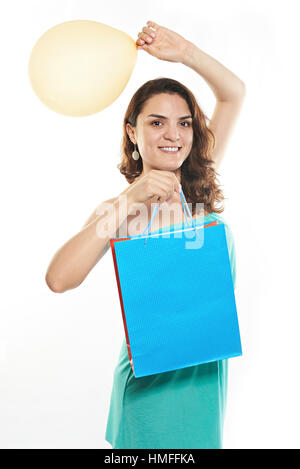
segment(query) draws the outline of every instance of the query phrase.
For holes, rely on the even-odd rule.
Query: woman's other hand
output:
[[[151,21],[147,21],[147,26],[142,28],[142,32],[138,32],[138,38],[136,41],[138,48],[144,50],[153,56],[161,60],[173,62],[182,62],[188,48],[191,43],[175,32],[157,24]]]

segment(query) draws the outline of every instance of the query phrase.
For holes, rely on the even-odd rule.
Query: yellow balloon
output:
[[[29,62],[29,75],[32,88],[41,101],[51,109],[61,114],[71,116],[86,116],[99,112],[115,101],[125,88],[131,75],[137,59],[137,46],[131,37],[125,33],[109,26],[91,20],[75,20],[59,24],[45,32],[33,47]]]

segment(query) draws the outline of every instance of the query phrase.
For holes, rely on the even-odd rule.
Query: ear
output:
[[[133,144],[136,144],[135,131],[133,127],[128,123],[126,125],[126,131],[130,139]]]

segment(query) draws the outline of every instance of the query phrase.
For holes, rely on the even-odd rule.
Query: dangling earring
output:
[[[136,146],[134,143],[134,151],[132,153],[132,157],[134,160],[138,160],[140,156],[139,152],[136,150]]]

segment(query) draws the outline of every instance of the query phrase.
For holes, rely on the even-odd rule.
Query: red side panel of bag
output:
[[[131,351],[126,320],[122,295],[119,277],[117,264],[114,246],[114,243],[121,241],[128,240],[131,238],[119,238],[121,239],[111,240],[110,239],[110,243],[112,252],[115,271],[120,302],[122,315],[123,323],[125,332],[127,348],[129,357],[129,360],[134,374],[134,369]]]

